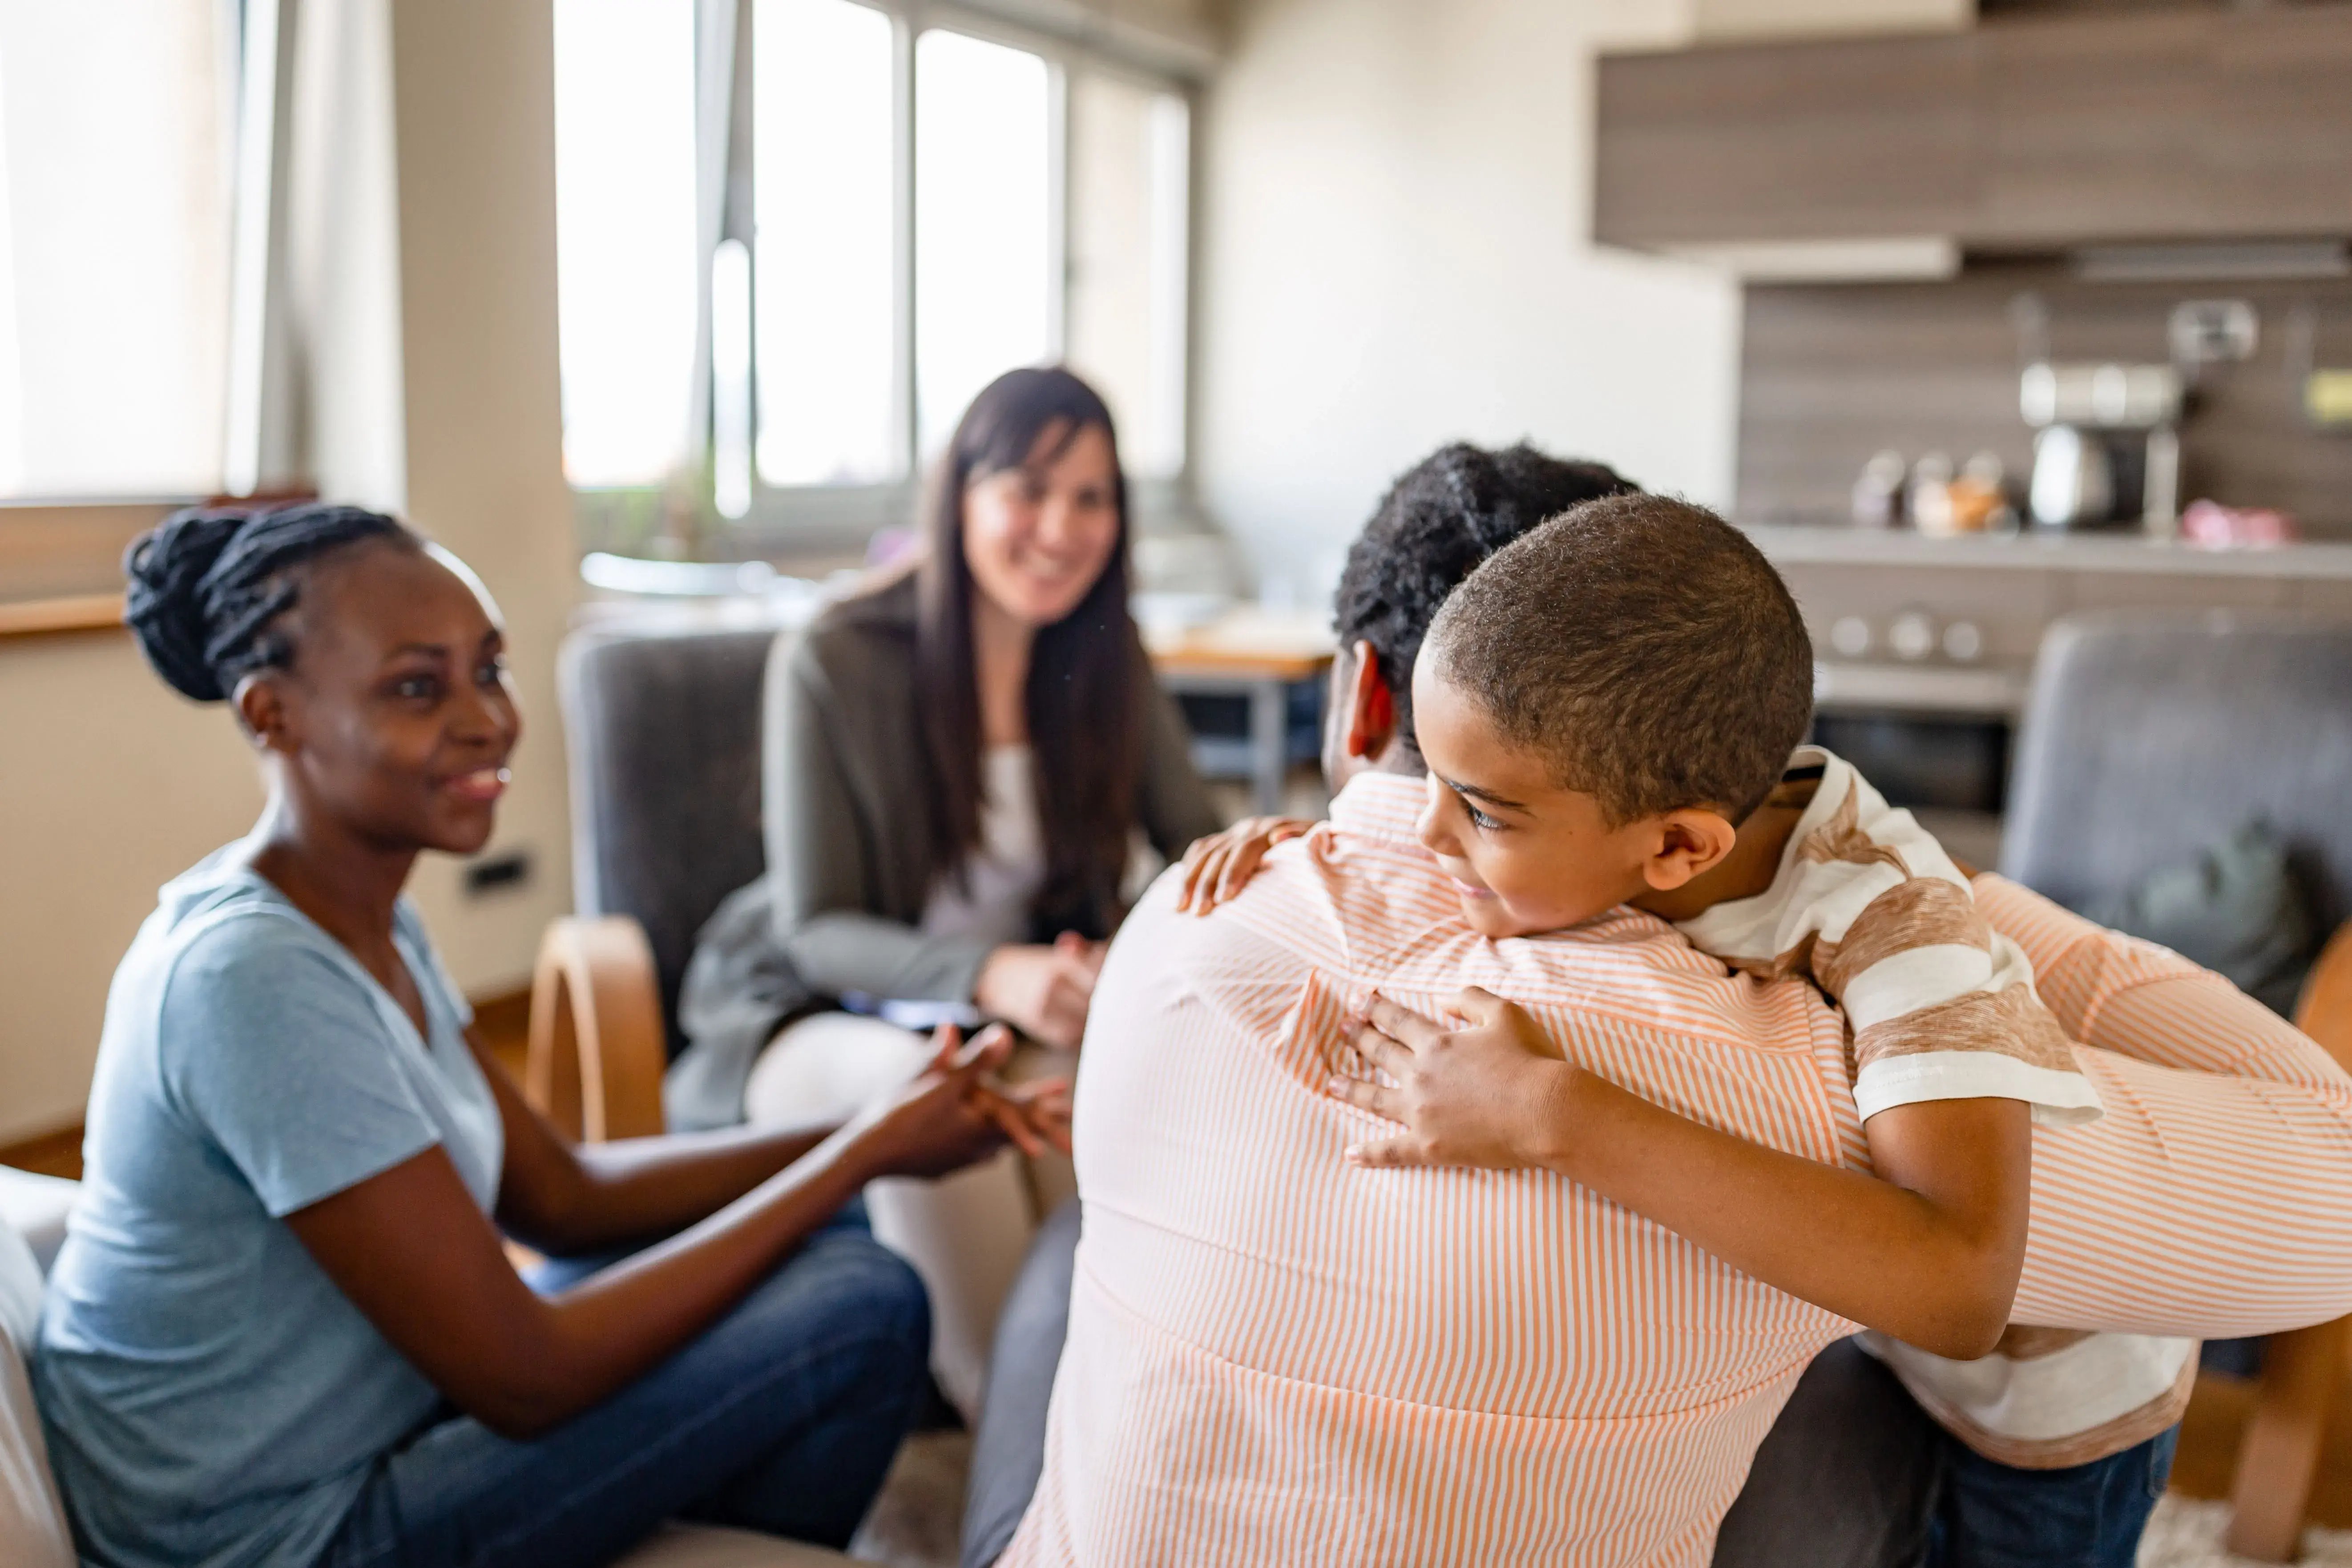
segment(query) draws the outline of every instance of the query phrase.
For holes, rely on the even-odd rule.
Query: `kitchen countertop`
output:
[[[2011,535],[1966,535],[1947,539],[1927,538],[1906,529],[1866,529],[1849,526],[1748,525],[1744,530],[1775,563],[1854,565],[1927,566],[2141,573],[2179,575],[2352,580],[2352,542],[2308,542],[2266,550],[2212,551],[2147,540],[2130,531],[2052,533],[2026,531]]]

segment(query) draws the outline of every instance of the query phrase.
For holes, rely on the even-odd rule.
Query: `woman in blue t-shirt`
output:
[[[231,704],[269,785],[257,827],[167,886],[115,976],[89,1110],[86,1187],[53,1277],[36,1363],[37,1386],[82,1556],[108,1567],[604,1563],[671,1516],[691,1516],[841,1545],[857,1524],[920,1400],[928,1307],[912,1271],[835,1215],[872,1176],[946,1173],[995,1149],[1005,1129],[1057,1133],[1066,1090],[998,1091],[988,1076],[1004,1042],[947,1040],[926,1072],[838,1131],[735,1131],[577,1148],[552,1130],[486,1053],[402,889],[420,851],[468,854],[486,844],[520,731],[494,606],[464,566],[389,518],[348,507],[183,512],[132,547],[127,617],[155,670],[186,697]],[[558,1257],[639,1250],[559,1294],[534,1295],[503,1253],[505,1235]]]

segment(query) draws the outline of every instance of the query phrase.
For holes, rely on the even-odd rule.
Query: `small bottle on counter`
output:
[[[1952,459],[1944,452],[1931,452],[1922,455],[1912,467],[1906,507],[1914,528],[1925,536],[1940,537],[1955,532],[1951,490],[1955,473]]]
[[[1890,449],[1878,452],[1867,461],[1852,489],[1851,519],[1857,527],[1882,529],[1896,526],[1902,520],[1904,490],[1907,467],[1902,453]]]

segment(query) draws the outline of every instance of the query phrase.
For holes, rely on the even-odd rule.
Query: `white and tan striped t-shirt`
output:
[[[2098,1097],[2075,1064],[2069,1043],[2035,992],[2031,966],[2016,943],[1991,931],[1976,906],[1969,885],[1937,842],[1906,810],[1892,808],[1850,763],[1818,747],[1806,746],[1792,757],[1786,788],[1812,788],[1769,889],[1753,897],[1719,903],[1678,926],[1694,944],[1750,974],[1809,978],[1843,1008],[1853,1033],[1853,1097],[1864,1121],[1893,1107],[1937,1100],[2001,1098],[2025,1101],[2041,1125],[2076,1125],[2100,1115]]]
[[[1752,973],[1808,977],[1844,1007],[1853,1034],[1855,1101],[1864,1120],[1891,1107],[1941,1099],[2006,1098],[2027,1101],[2042,1125],[2076,1126],[2100,1115],[2099,1100],[2033,984],[2031,966],[2017,943],[1990,930],[1970,888],[1937,842],[1906,811],[1892,808],[1849,763],[1811,745],[1793,755],[1783,791],[1808,801],[1765,893],[1719,904],[1679,926],[1696,945]],[[2012,1327],[1990,1355],[1965,1363],[1940,1357],[1874,1332],[1864,1337],[1938,1424],[1984,1457],[2020,1468],[2053,1468],[2108,1458],[2162,1432],[2179,1418],[2194,1375],[2195,1340]]]

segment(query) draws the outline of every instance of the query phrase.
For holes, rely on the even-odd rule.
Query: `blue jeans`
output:
[[[2021,1469],[1992,1462],[1950,1439],[1928,1559],[1929,1568],[2134,1568],[2141,1534],[2168,1478],[2179,1432],[2177,1426],[2129,1449],[2085,1465],[2050,1470]]]
[[[844,1547],[871,1502],[928,1387],[929,1304],[915,1273],[852,1223],[824,1228],[727,1315],[656,1369],[563,1426],[530,1441],[507,1440],[466,1416],[440,1420],[379,1461],[318,1568],[560,1568],[609,1563],[673,1516]]]

